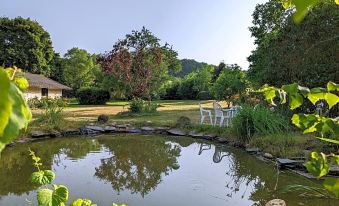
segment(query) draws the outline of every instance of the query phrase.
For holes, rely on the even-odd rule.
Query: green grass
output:
[[[288,133],[261,136],[253,137],[249,143],[249,147],[258,147],[261,151],[269,153],[276,157],[304,157],[304,150],[320,151],[324,147],[323,143],[311,136],[304,135],[300,132],[286,132]]]
[[[186,116],[190,118],[194,124],[197,124],[199,120],[200,116],[199,110],[193,109],[191,110],[178,110],[160,111],[155,113],[137,114],[131,114],[129,113],[125,114],[121,114],[115,115],[111,117],[111,121],[121,123],[129,123],[138,125],[142,125],[165,126],[174,126],[176,122],[179,118],[181,116]]]

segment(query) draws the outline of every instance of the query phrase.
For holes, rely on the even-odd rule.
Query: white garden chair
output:
[[[212,112],[211,110],[203,109],[201,103],[199,103],[199,105],[201,116],[201,124],[203,124],[205,117],[208,116],[210,120],[210,124],[213,125],[212,118]]]
[[[214,126],[216,126],[218,119],[219,118],[220,120],[219,125],[222,126],[224,122],[225,118],[226,120],[226,124],[228,127],[229,121],[229,119],[231,114],[231,110],[229,109],[222,109],[221,105],[217,102],[213,102],[214,114]]]
[[[229,112],[229,118],[227,120],[227,126],[230,126],[232,124],[232,120],[237,114],[242,107],[240,106],[234,106],[229,109],[227,109]]]

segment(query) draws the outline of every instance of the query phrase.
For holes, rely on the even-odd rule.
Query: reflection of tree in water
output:
[[[230,157],[228,158],[229,166],[229,170],[225,173],[230,177],[230,181],[225,184],[228,189],[226,196],[231,197],[236,193],[241,192],[241,198],[247,198],[248,192],[250,192],[248,199],[253,201],[255,205],[265,205],[269,200],[277,198],[283,199],[287,201],[287,205],[297,205],[301,202],[306,205],[325,205],[322,199],[301,199],[297,194],[293,193],[285,194],[280,192],[280,189],[290,184],[299,184],[319,187],[320,185],[305,178],[293,175],[287,172],[280,172],[280,174],[277,183],[277,170],[275,166],[258,160],[254,157],[239,151],[232,151]],[[330,201],[328,205],[336,205]]]
[[[174,168],[177,163],[177,157],[179,157],[181,150],[179,145],[168,143],[164,138],[154,137],[141,137],[136,136],[134,137],[117,137],[113,139],[100,139],[99,142],[110,150],[114,156],[101,160],[101,166],[97,167],[95,175],[99,178],[110,182],[114,190],[119,192],[122,190],[127,189],[134,193],[139,193],[143,196],[154,190],[161,181],[161,175],[163,174],[168,175],[170,171]]]
[[[54,161],[57,165],[59,161],[58,157],[60,153],[64,153],[70,157],[75,158],[83,157],[89,152],[100,148],[96,140],[86,139],[81,140],[73,138],[59,138],[57,139],[21,144],[11,148],[7,148],[1,153],[0,164],[0,198],[9,194],[22,195],[38,188],[38,186],[31,183],[31,173],[35,171],[31,158],[29,155],[28,148],[31,148],[41,158],[43,165],[42,169],[50,169]]]

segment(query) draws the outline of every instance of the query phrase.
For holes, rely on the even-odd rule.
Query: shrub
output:
[[[80,88],[77,93],[77,97],[79,100],[79,104],[84,105],[102,105],[106,103],[110,98],[110,95],[108,91],[98,88]]]
[[[141,113],[143,110],[144,104],[144,100],[143,100],[139,98],[134,98],[134,100],[133,98],[129,104],[129,111],[133,113]]]
[[[132,99],[129,105],[129,111],[132,113],[152,113],[156,112],[156,111],[159,106],[158,104],[148,101],[147,102],[139,98],[135,98],[133,99]]]
[[[32,108],[37,108],[42,109],[48,107],[50,105],[55,104],[60,107],[63,107],[67,106],[68,102],[68,100],[63,98],[43,98],[39,99],[36,97],[30,99],[29,98],[27,102],[31,109]]]
[[[290,126],[289,121],[287,118],[276,112],[272,111],[268,108],[260,106],[256,108],[249,106],[244,106],[238,113],[234,118],[232,124],[232,129],[239,139],[241,143],[247,143],[251,140],[254,135],[268,135],[286,132],[286,131],[290,130]]]
[[[41,115],[37,120],[37,122],[43,124],[41,125],[46,125],[46,127],[48,130],[52,130],[57,129],[57,130],[62,128],[62,123],[64,122],[63,107],[58,106],[57,102],[55,101],[51,101],[47,106],[47,103],[44,107],[44,110]]]
[[[157,108],[160,106],[157,104],[149,101],[144,103],[144,107],[143,109],[145,113],[153,113],[157,111]]]
[[[198,93],[196,99],[199,100],[208,100],[212,99],[212,97],[209,91],[202,91]]]

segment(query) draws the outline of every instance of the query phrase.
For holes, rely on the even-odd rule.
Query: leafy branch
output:
[[[339,85],[333,82],[328,82],[327,87],[323,88],[318,87],[310,89],[306,87],[301,86],[296,83],[284,85],[280,88],[272,87],[274,86],[265,85],[258,91],[264,94],[266,100],[276,107],[277,101],[281,104],[285,104],[288,102],[290,108],[293,110],[303,105],[304,99],[308,99],[315,106],[319,101],[323,101],[327,103],[330,110],[334,106],[339,103],[339,98],[335,93],[339,91]],[[321,137],[315,137],[321,140],[336,144],[339,144],[339,118],[330,118],[312,114],[294,114],[291,119],[292,123],[303,131],[304,134],[316,132]],[[331,165],[335,164],[339,165],[339,155],[333,154],[326,155],[323,153],[312,152],[309,159],[306,164],[306,167],[309,172],[318,179],[328,174]],[[339,197],[339,178],[327,177],[323,183],[323,187],[337,198]],[[299,185],[293,185],[288,189],[297,190],[304,189],[307,191],[315,191],[323,196],[323,193],[319,193],[320,189],[308,188]],[[335,138],[328,138],[332,135]]]

